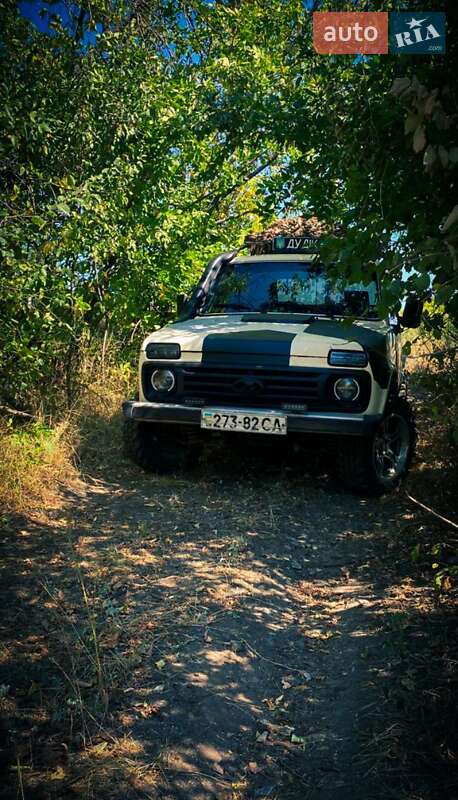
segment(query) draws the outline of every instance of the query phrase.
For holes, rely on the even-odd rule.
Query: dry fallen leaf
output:
[[[162,708],[161,702],[157,703],[149,704],[145,702],[145,703],[136,704],[134,707],[137,713],[144,718],[147,718],[151,716],[157,715],[161,712]]]
[[[458,205],[455,205],[445,221],[442,226],[442,233],[445,233],[454,223],[458,221]]]
[[[408,88],[410,87],[411,82],[408,77],[402,77],[400,78],[396,78],[393,82],[391,87],[389,93],[395,95],[393,96],[398,96]]]
[[[426,144],[426,138],[425,129],[423,125],[419,125],[416,130],[414,134],[413,141],[413,149],[415,153],[419,153],[425,148]]]
[[[104,752],[108,746],[108,742],[104,741],[103,741],[98,744],[97,744],[92,748],[92,752],[97,753],[95,754],[100,754]]]

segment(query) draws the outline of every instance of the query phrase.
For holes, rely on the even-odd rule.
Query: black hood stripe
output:
[[[249,330],[245,331],[209,334],[204,338],[202,348],[202,364],[210,364],[223,363],[228,364],[233,362],[256,364],[260,366],[289,366],[292,343],[297,334],[280,331],[266,330]]]
[[[385,347],[386,337],[385,333],[354,324],[348,325],[337,320],[328,320],[320,319],[312,322],[304,332],[316,335],[335,338],[344,342],[356,342],[365,347],[371,347],[378,350]]]

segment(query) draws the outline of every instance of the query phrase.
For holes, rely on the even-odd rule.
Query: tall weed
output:
[[[77,378],[79,389],[70,408],[63,409],[52,418],[40,416],[24,423],[23,418],[9,417],[0,418],[0,507],[19,513],[57,506],[61,489],[78,481],[81,475],[105,467],[107,462],[120,458],[121,402],[129,395],[133,382],[133,370],[129,363],[121,361],[113,345],[104,339],[104,346],[87,352],[81,361]]]

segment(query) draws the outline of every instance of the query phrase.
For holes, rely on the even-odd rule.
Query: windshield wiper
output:
[[[275,304],[276,305],[271,304],[267,313],[299,313],[310,317],[312,321],[324,316],[333,319],[342,315],[337,314],[337,309],[332,306],[317,306],[307,305],[291,301],[284,301],[286,302]]]
[[[313,316],[316,312],[316,307],[311,306],[292,301],[284,301],[275,303],[263,304],[262,309],[263,313],[289,313],[287,312],[300,313],[306,315],[312,314]]]
[[[223,307],[215,308],[211,311],[205,313],[212,313],[212,311],[218,313],[223,313],[227,310],[238,311],[252,311],[253,309],[251,305],[239,303],[235,303],[229,302],[231,303],[225,303]]]
[[[338,311],[336,307],[329,304],[321,306],[322,310],[317,312],[318,313],[325,316],[330,318],[331,319],[335,319],[337,315],[338,316],[342,316],[343,315],[337,313],[337,310]]]

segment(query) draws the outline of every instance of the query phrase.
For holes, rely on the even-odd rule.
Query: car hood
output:
[[[180,344],[183,357],[188,353],[239,355],[244,354],[258,355],[285,356],[289,358],[327,358],[330,348],[355,350],[372,349],[380,350],[383,346],[389,326],[385,321],[357,321],[352,324],[348,324],[331,319],[321,318],[309,323],[303,321],[299,322],[272,321],[269,314],[264,316],[257,321],[256,315],[221,315],[198,317],[188,320],[176,322],[154,332],[145,339],[143,349],[151,342],[157,343],[164,342]]]

